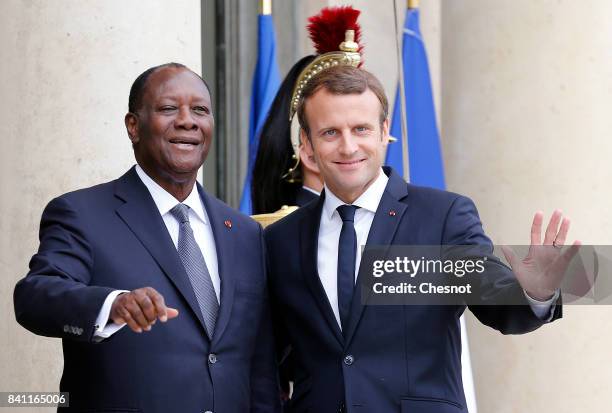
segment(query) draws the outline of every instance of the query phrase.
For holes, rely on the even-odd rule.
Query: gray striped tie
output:
[[[208,269],[200,248],[195,240],[192,228],[191,228],[188,215],[189,207],[179,202],[170,212],[179,222],[178,252],[192,286],[205,322],[206,328],[209,336],[212,340],[218,312],[219,305]]]

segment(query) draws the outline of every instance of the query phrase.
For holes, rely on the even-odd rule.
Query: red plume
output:
[[[339,50],[339,46],[345,39],[345,31],[351,29],[355,31],[355,37],[354,41],[359,44],[359,53],[361,54],[363,47],[360,42],[361,38],[361,31],[360,26],[357,22],[360,11],[355,9],[350,6],[340,6],[323,8],[319,14],[308,18],[309,23],[307,27],[311,39],[318,54]]]

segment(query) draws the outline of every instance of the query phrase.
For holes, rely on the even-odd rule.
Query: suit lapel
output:
[[[120,217],[145,247],[186,301],[203,328],[206,332],[204,321],[193,290],[177,251],[160,214],[149,192],[138,176],[134,167],[123,176],[117,180],[115,195],[126,202],[115,210]]]
[[[393,240],[408,206],[401,201],[407,194],[407,184],[394,172],[388,168],[384,168],[386,173],[390,174],[388,182],[374,217],[368,236],[366,244],[373,246],[388,246],[392,244]],[[361,270],[356,281],[355,293],[352,300],[350,315],[348,326],[345,336],[346,340],[346,346],[348,347],[357,328],[365,307],[362,303],[361,291],[362,279]]]
[[[300,222],[299,237],[300,235],[300,251],[302,274],[322,314],[337,340],[342,346],[344,342],[342,334],[335,317],[330,303],[321,282],[317,268],[318,256],[317,258],[318,242],[318,238],[321,214],[324,201],[324,195],[323,193],[317,202],[304,207],[308,211],[303,216]]]
[[[220,307],[213,337],[213,345],[219,341],[229,322],[234,301],[235,279],[234,262],[234,251],[235,242],[232,238],[232,232],[229,227],[225,224],[229,217],[225,216],[220,208],[217,207],[216,200],[212,199],[203,189],[198,183],[198,189],[206,210],[213,234],[216,248],[221,289],[220,296]]]

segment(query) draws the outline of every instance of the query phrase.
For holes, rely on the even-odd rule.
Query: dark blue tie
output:
[[[338,252],[337,287],[339,314],[343,331],[347,328],[353,294],[355,283],[355,266],[357,246],[357,239],[354,224],[355,211],[359,207],[351,205],[342,205],[336,208],[343,222],[339,239]]]
[[[177,204],[170,212],[179,221],[178,252],[190,281],[203,317],[208,335],[212,339],[216,322],[219,305],[210,274],[200,248],[196,241],[190,224],[188,215],[189,207],[183,204]]]

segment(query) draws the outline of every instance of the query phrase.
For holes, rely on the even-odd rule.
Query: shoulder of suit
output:
[[[435,203],[439,204],[444,203],[452,204],[458,199],[464,199],[472,202],[469,198],[463,195],[453,192],[430,187],[422,186],[407,183],[408,195],[405,199],[406,203],[415,202]]]
[[[71,202],[82,202],[87,201],[92,202],[96,202],[98,197],[108,195],[112,196],[114,192],[114,188],[116,180],[103,183],[92,186],[71,191],[57,197]]]

